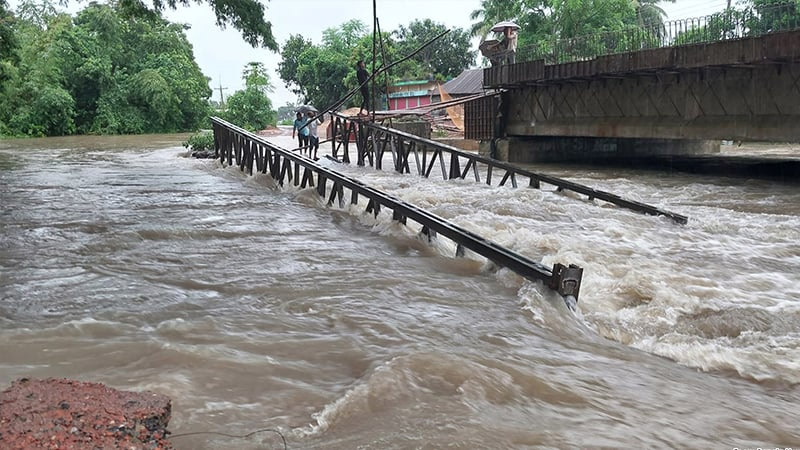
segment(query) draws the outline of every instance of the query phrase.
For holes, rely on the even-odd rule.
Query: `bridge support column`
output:
[[[714,154],[720,152],[720,141],[700,140],[618,138],[567,137],[534,136],[536,137],[513,137],[498,139],[493,153],[491,141],[482,141],[480,145],[480,154],[504,161],[522,163],[545,162],[580,162],[609,161],[636,158],[660,156],[680,156]]]

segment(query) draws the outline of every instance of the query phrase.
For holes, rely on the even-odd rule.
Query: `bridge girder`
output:
[[[790,61],[738,66],[706,67],[681,71],[654,71],[649,73],[629,74],[624,77],[598,77],[555,81],[509,89],[502,96],[508,107],[507,134],[522,136],[553,136],[675,139],[725,139],[747,141],[800,141],[800,64]]]

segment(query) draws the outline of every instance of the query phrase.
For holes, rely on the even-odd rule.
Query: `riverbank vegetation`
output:
[[[22,1],[13,15],[5,0],[0,1],[0,136],[53,136],[79,134],[132,134],[192,131],[208,126],[208,118],[212,111],[209,100],[212,93],[207,78],[196,63],[192,48],[184,32],[184,25],[171,23],[153,11],[133,10],[126,2],[102,4],[92,2],[74,16],[59,11],[48,1]],[[253,62],[244,67],[245,88],[232,94],[227,101],[227,110],[214,113],[251,130],[259,130],[276,123],[275,112],[267,95],[271,88],[267,72],[261,63]],[[275,47],[257,32],[252,38],[255,44]]]
[[[16,136],[44,136],[78,134],[127,134],[173,132],[197,129],[208,116],[211,91],[208,82],[195,61],[192,50],[181,25],[172,24],[157,16],[135,17],[128,15],[120,7],[91,3],[74,17],[56,11],[49,3],[21,3],[14,21],[4,22],[13,33],[14,40],[12,49],[2,55],[2,88],[0,92],[0,134]]]

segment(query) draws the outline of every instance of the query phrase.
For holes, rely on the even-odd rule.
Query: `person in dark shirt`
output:
[[[292,137],[294,138],[296,132],[298,138],[299,148],[304,148],[308,145],[308,141],[309,131],[306,125],[308,119],[300,112],[296,112],[296,120],[294,121],[293,128]]]
[[[356,65],[358,82],[360,86],[360,90],[362,98],[361,110],[367,109],[365,110],[369,113],[369,94],[368,83],[365,83],[369,77],[369,75],[365,68],[365,64],[363,60],[359,60]]]

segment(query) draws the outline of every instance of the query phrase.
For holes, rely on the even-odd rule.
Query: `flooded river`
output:
[[[312,190],[278,189],[267,175],[251,177],[213,161],[186,158],[178,136],[66,138],[0,142],[0,386],[22,377],[66,377],[106,383],[119,389],[156,391],[173,398],[172,433],[212,431],[241,435],[264,428],[279,430],[290,449],[498,449],[543,447],[746,447],[800,447],[800,192],[794,184],[658,172],[550,166],[536,169],[689,216],[684,226],[569,194],[543,190],[490,187],[466,181],[445,181],[322,162],[552,267],[555,262],[579,264],[585,269],[578,314],[570,313],[557,295],[504,269],[495,270],[479,258],[453,259],[446,244],[429,247],[385,213],[376,219],[358,209],[328,208]],[[178,449],[284,448],[278,433],[262,432],[243,439],[208,434],[174,437]],[[293,140],[281,135],[274,141],[289,148]]]

